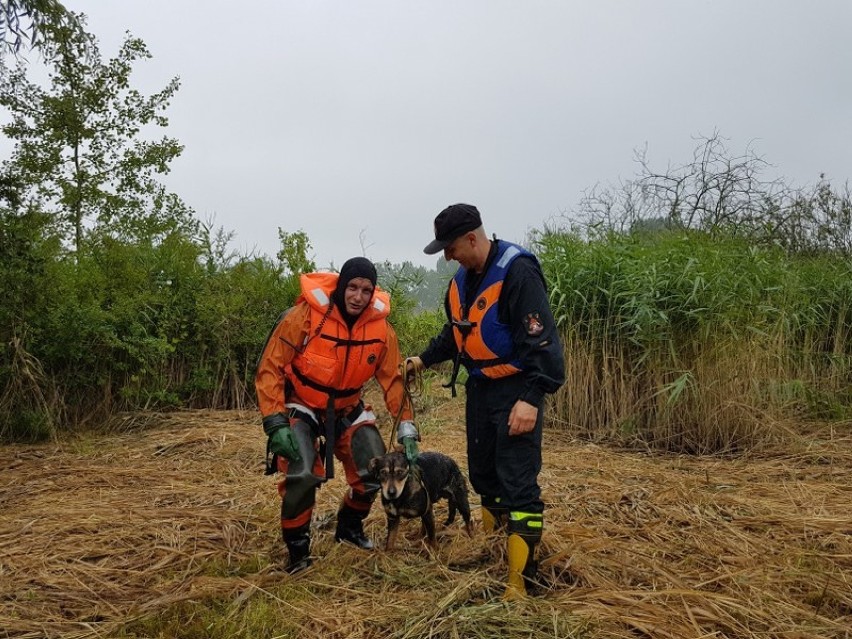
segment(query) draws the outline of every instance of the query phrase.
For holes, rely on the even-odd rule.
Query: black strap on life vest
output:
[[[325,451],[325,474],[326,480],[334,478],[334,457],[336,416],[335,409],[335,393],[331,392],[328,396],[324,423]]]
[[[469,369],[483,369],[503,364],[508,364],[513,360],[509,357],[501,357],[489,359],[475,359],[471,358],[465,354],[461,358],[462,364]]]
[[[336,394],[331,392],[326,407],[324,423],[324,438],[323,449],[325,453],[325,473],[326,481],[330,479],[334,478],[334,451],[337,433],[337,424],[340,423],[342,430],[349,428],[356,419],[360,416],[364,409],[363,401],[361,402],[347,414],[338,419],[335,408],[335,402]]]
[[[301,383],[313,389],[321,392],[325,394],[335,394],[337,398],[345,397],[359,393],[361,388],[336,389],[332,387],[320,384],[310,378],[300,371],[298,369],[294,364],[292,370]]]
[[[375,338],[363,340],[349,339],[344,339],[329,335],[323,334],[318,337],[333,342],[338,346],[362,346],[382,342],[380,338]]]

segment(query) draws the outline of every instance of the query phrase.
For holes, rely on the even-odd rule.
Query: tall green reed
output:
[[[791,257],[779,249],[758,248],[738,239],[718,239],[696,232],[620,235],[589,241],[570,234],[550,232],[538,237],[538,250],[549,284],[554,313],[563,336],[569,381],[554,400],[556,424],[581,436],[614,438],[688,453],[742,450],[786,435],[784,420],[848,412],[852,349],[849,338],[852,321],[852,266],[833,257]]]

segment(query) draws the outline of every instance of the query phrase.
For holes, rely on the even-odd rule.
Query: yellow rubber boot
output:
[[[483,505],[480,510],[482,526],[485,536],[485,542],[488,554],[492,560],[501,563],[505,558],[506,546],[503,540],[503,535],[506,531],[506,524],[508,516],[508,510],[499,506]]]
[[[494,513],[486,507],[482,507],[480,511],[484,534],[490,534],[496,531],[498,522]]]
[[[500,498],[487,497],[483,497],[482,504],[480,510],[483,530],[486,535],[498,532],[505,528],[508,519],[509,513],[508,509],[501,505]]]
[[[508,573],[507,586],[503,596],[503,600],[513,600],[524,598],[527,594],[523,572],[530,557],[530,547],[524,539],[518,534],[510,534],[508,538],[507,550],[508,554]]]
[[[508,558],[508,572],[507,587],[503,599],[510,600],[525,596],[529,593],[528,588],[535,586],[538,567],[534,557],[536,545],[540,542],[543,526],[543,514],[539,512],[530,512],[510,510],[508,514],[508,542],[507,546]]]

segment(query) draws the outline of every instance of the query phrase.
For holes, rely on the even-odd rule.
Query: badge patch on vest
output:
[[[526,316],[524,321],[525,321],[527,333],[531,336],[538,336],[544,331],[544,327],[540,319],[539,313],[531,313]]]

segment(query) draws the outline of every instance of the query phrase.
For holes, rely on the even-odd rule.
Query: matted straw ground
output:
[[[114,435],[80,437],[62,444],[0,447],[0,637],[260,636],[317,638],[430,637],[851,637],[852,614],[852,424],[817,430],[799,445],[737,458],[695,458],[612,449],[546,431],[542,487],[547,506],[539,595],[520,602],[502,603],[501,594],[506,572],[502,538],[465,537],[459,522],[441,532],[438,551],[431,554],[420,541],[418,522],[405,522],[397,551],[367,553],[333,542],[334,514],[345,486],[337,477],[319,490],[313,525],[315,566],[294,578],[278,570],[286,561],[278,528],[279,505],[274,478],[262,475],[264,439],[255,413],[202,411],[148,416],[148,424]],[[438,402],[418,416],[426,450],[441,450],[466,467],[461,399]],[[367,520],[367,532],[378,542],[384,541],[385,519],[378,503]],[[471,494],[476,519],[478,498]]]

